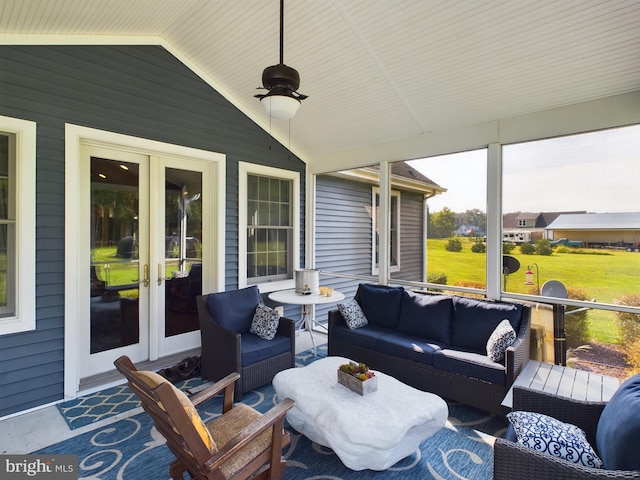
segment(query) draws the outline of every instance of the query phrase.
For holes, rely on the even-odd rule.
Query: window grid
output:
[[[266,280],[270,281],[289,278],[291,270],[291,252],[293,227],[291,219],[291,202],[292,180],[249,174],[247,178],[247,279],[249,283],[256,283]]]

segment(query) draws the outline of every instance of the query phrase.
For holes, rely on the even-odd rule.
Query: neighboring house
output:
[[[562,214],[546,227],[550,239],[568,238],[570,240],[580,241],[589,246],[622,246],[633,245],[640,241],[640,212],[628,212],[626,213],[594,213],[572,214]]]
[[[185,193],[205,195],[203,219],[210,224],[202,230],[202,288],[206,291],[218,291],[277,277],[281,286],[292,285],[293,270],[304,264],[305,164],[280,144],[269,140],[264,131],[164,48],[157,46],[4,46],[0,46],[0,160],[19,171],[16,188],[19,208],[16,228],[30,227],[31,233],[14,238],[9,227],[8,253],[20,252],[8,269],[18,303],[6,302],[0,325],[0,417],[74,396],[81,382],[110,367],[118,351],[127,352],[135,345],[99,352],[89,351],[90,302],[102,310],[106,332],[118,329],[119,310],[130,303],[135,309],[136,323],[129,333],[141,342],[147,353],[136,353],[137,361],[175,355],[200,345],[198,330],[172,335],[163,321],[165,310],[165,236],[164,207],[165,177],[172,176]],[[97,233],[89,231],[112,213],[98,217],[87,192],[98,182],[88,164],[94,160],[107,168],[106,157],[130,168],[125,188],[133,191],[130,182],[137,182],[140,210],[129,213],[136,223],[152,220],[160,233],[141,228],[135,244],[140,261],[125,282],[143,280],[142,262],[150,281],[139,288],[139,303],[92,294],[92,287],[105,285],[89,262]],[[248,201],[261,181],[277,181],[289,193],[287,226],[277,225],[291,239],[279,256],[278,268],[251,269],[252,259],[261,254],[266,242],[246,246],[248,222],[256,219]],[[267,221],[258,227],[268,236],[275,227]],[[192,187],[180,177],[198,178]],[[263,201],[267,208],[276,201],[270,197]],[[19,283],[12,281],[17,268]],[[17,146],[18,160],[11,157]],[[110,262],[130,260],[113,257]]]
[[[469,225],[463,224],[458,227],[455,231],[455,235],[460,236],[468,236],[483,235],[484,233],[481,228],[475,225]]]
[[[348,275],[374,276],[378,274],[378,222],[377,209],[379,202],[379,170],[376,166],[356,169],[318,176],[316,180],[316,211],[315,268]],[[391,278],[420,282],[426,281],[426,200],[446,190],[404,162],[397,162],[392,165],[391,178]],[[353,281],[348,279],[326,278],[321,275],[321,284],[332,286],[349,297],[354,294]],[[316,307],[316,318],[326,319],[325,311],[333,307]]]
[[[581,212],[512,212],[503,215],[503,234],[505,238],[509,235],[513,237],[519,237],[518,232],[527,232],[527,241],[534,242],[541,239],[546,238],[546,227],[559,216],[566,213],[570,214],[587,213],[584,211]]]

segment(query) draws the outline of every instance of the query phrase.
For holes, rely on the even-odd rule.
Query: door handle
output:
[[[158,278],[157,283],[158,281],[158,286],[161,286],[162,284],[163,277],[162,270],[162,264],[160,263],[158,263]]]
[[[143,280],[142,282],[144,287],[148,287],[150,282],[149,281],[149,268],[148,264],[145,264],[143,267]]]

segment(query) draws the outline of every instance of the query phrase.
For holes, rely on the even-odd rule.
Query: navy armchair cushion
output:
[[[260,302],[260,294],[257,286],[252,286],[246,288],[230,291],[214,293],[207,295],[207,305],[211,315],[221,327],[241,334],[249,332],[255,311],[257,306]]]
[[[401,287],[391,287],[369,284],[360,284],[355,297],[370,325],[391,328],[395,328],[397,324],[400,311],[400,306],[404,289]]]
[[[517,304],[495,303],[459,297],[455,297],[453,301],[454,309],[454,319],[452,323],[452,332],[451,345],[459,348],[468,349],[481,353],[486,353],[486,345],[492,333],[498,325],[505,319],[509,320],[515,332],[519,332],[522,306]]]
[[[291,339],[284,335],[276,334],[272,340],[267,340],[251,333],[246,333],[241,335],[241,343],[242,347],[241,356],[241,364],[244,367],[269,359],[281,354],[289,352],[291,348]]]
[[[451,319],[453,307],[453,303],[451,297],[446,296],[423,294],[405,291],[402,297],[399,321],[397,327],[398,332],[416,335],[423,338],[435,341],[443,345],[449,345],[451,340]]]
[[[640,470],[640,457],[638,453],[638,445],[640,441],[640,375],[636,375],[624,382],[614,394],[603,410],[598,423],[596,433],[596,443],[598,451],[606,469],[613,470],[624,470],[635,471]]]

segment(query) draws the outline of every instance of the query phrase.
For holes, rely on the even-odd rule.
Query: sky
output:
[[[503,150],[503,213],[520,211],[533,212],[551,211],[626,212],[640,212],[640,125],[611,130],[505,146]],[[476,208],[486,212],[486,149],[407,162],[412,166],[439,185],[447,189],[445,193],[429,200],[429,210],[436,213],[446,206],[457,213]]]

